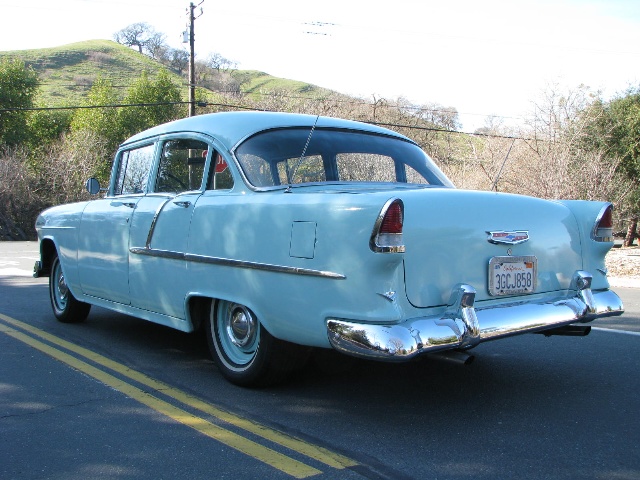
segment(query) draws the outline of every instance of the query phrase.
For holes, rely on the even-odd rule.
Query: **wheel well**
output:
[[[188,307],[188,311],[191,323],[195,332],[201,329],[208,316],[212,300],[216,300],[208,297],[194,296],[189,299]]]
[[[213,301],[213,309],[217,308],[217,304],[221,301],[226,299],[208,297],[204,296],[193,296],[189,298],[187,307],[189,319],[193,327],[193,331],[197,331],[203,329],[204,323],[208,320]],[[266,328],[262,322],[262,318],[258,315],[262,328]],[[255,314],[254,310],[249,307],[251,310]]]
[[[49,239],[45,239],[41,242],[40,249],[40,254],[41,258],[42,266],[41,276],[49,276],[51,272],[52,261],[54,257],[57,253],[57,249],[53,241]]]

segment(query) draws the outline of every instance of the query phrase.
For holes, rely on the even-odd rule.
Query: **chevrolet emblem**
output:
[[[496,244],[503,244],[514,245],[523,243],[529,240],[529,235],[528,231],[488,231],[488,242]]]

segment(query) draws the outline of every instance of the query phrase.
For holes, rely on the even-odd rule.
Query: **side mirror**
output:
[[[99,193],[100,191],[100,186],[99,181],[95,178],[91,177],[93,178],[88,179],[86,183],[86,189],[91,195],[95,195]]]

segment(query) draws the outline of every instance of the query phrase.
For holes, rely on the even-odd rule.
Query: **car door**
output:
[[[131,238],[129,282],[132,299],[132,306],[180,319],[186,318],[184,305],[188,282],[186,262],[184,256],[188,249],[189,227],[195,204],[202,193],[206,159],[211,155],[209,145],[198,137],[181,135],[163,138],[159,146],[160,157],[152,191],[139,201],[135,210],[131,227]]]
[[[137,205],[144,195],[155,156],[155,144],[151,143],[119,152],[116,157],[116,165],[113,171],[114,180],[111,185],[109,194],[104,198],[89,202],[82,215],[79,230],[78,267],[81,287],[84,294],[123,304],[130,304],[129,278],[129,239],[131,222]]]

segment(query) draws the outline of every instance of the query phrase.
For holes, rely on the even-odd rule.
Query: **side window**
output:
[[[119,166],[117,182],[115,188],[115,195],[121,195],[145,193],[150,172],[154,159],[155,144],[131,150],[125,151],[121,154]]]
[[[246,153],[238,152],[238,158],[242,165],[245,174],[251,184],[257,187],[263,187],[276,185],[274,181],[270,164],[265,159],[258,155],[248,152]]]
[[[395,162],[391,157],[383,155],[368,153],[341,153],[336,156],[339,177],[341,181],[360,182],[396,182],[396,173]]]
[[[286,160],[278,163],[278,173],[281,184],[293,183],[322,182],[326,181],[326,176],[322,157],[319,155],[306,156],[301,159],[299,157]]]
[[[406,179],[408,183],[423,184],[428,184],[428,181],[412,167],[408,165],[405,165]]]
[[[215,151],[212,151],[212,163],[213,171],[211,175],[211,179],[207,188],[210,190],[228,190],[233,188],[234,184],[234,180],[228,167],[227,163],[221,155]]]
[[[177,139],[167,141],[163,145],[154,192],[180,193],[186,191],[197,190],[201,188],[208,145],[202,141],[190,139]]]

